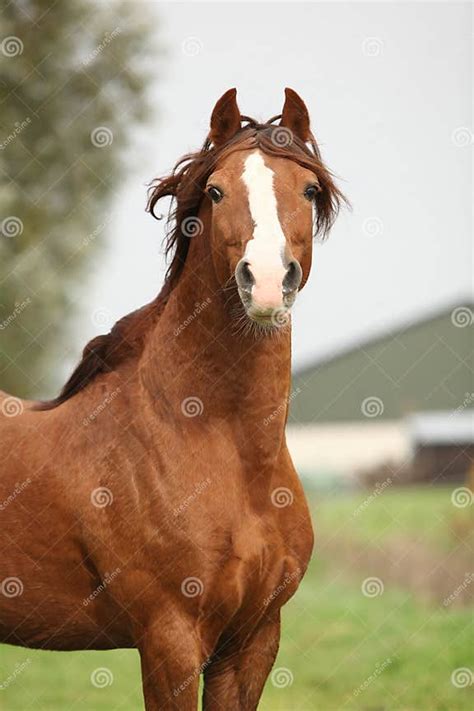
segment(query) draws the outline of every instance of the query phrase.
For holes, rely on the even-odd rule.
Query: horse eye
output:
[[[218,188],[214,186],[210,186],[207,188],[207,192],[211,199],[214,203],[217,203],[221,201],[223,197],[223,192]]]
[[[314,185],[309,185],[305,188],[304,193],[305,198],[310,201],[314,200],[316,196],[319,191],[319,187],[317,185],[313,184]]]

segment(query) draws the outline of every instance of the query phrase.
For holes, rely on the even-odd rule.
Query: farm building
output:
[[[474,443],[474,365],[473,342],[474,309],[471,305],[460,304],[399,327],[370,340],[310,364],[294,373],[288,427],[288,442],[298,469],[304,475],[323,478],[335,475],[351,477],[358,471],[373,468],[387,462],[399,463],[413,461],[415,452],[424,469],[423,480],[433,480],[444,457],[454,458],[458,464],[447,468],[454,479],[462,478],[470,460]],[[428,439],[421,443],[417,438],[423,428]]]
[[[408,435],[411,440],[411,448],[413,455],[413,469],[417,481],[461,482],[465,480],[467,474],[473,471],[474,463],[474,410],[470,409],[450,411],[417,413],[408,418]]]

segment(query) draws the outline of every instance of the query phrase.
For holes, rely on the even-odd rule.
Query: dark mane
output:
[[[216,148],[207,137],[201,150],[181,158],[168,176],[154,180],[149,189],[147,209],[155,218],[159,219],[154,210],[159,200],[164,197],[171,197],[172,201],[167,222],[169,228],[166,236],[165,253],[170,260],[163,287],[158,296],[153,302],[119,320],[108,334],[99,336],[90,341],[84,349],[81,360],[56,398],[36,404],[33,409],[42,410],[52,409],[69,399],[87,386],[98,374],[114,370],[119,364],[142,350],[146,334],[157,320],[170,294],[176,285],[186,260],[191,237],[188,230],[183,230],[186,218],[194,217],[198,214],[207,181],[219,161],[235,151],[258,148],[267,154],[292,160],[316,174],[321,189],[316,196],[315,234],[324,237],[330,229],[345,198],[335,183],[332,175],[323,162],[314,136],[307,144],[274,123],[281,116],[276,116],[262,124],[249,117],[241,116],[243,126],[227,144]]]

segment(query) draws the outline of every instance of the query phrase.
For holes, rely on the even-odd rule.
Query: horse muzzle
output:
[[[289,312],[295,300],[302,278],[302,269],[297,260],[291,258],[286,265],[282,264],[272,268],[261,267],[257,269],[248,259],[244,258],[238,262],[235,272],[235,277],[240,297],[249,318],[262,326],[279,327],[288,324]]]

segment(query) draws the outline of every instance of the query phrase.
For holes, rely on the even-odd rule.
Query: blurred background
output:
[[[474,595],[473,535],[474,425],[472,254],[472,6],[468,3],[435,2],[379,3],[201,3],[6,0],[0,13],[0,389],[21,397],[53,397],[91,337],[108,330],[119,317],[151,300],[160,288],[165,269],[162,247],[165,225],[145,214],[146,186],[156,176],[166,174],[181,155],[203,144],[213,103],[228,88],[236,85],[241,112],[264,120],[282,111],[284,86],[295,88],[306,101],[324,158],[351,202],[324,244],[316,243],[312,278],[298,299],[294,314],[294,373],[287,441],[311,503],[317,540],[313,563],[301,589],[285,609],[281,650],[260,707],[269,711],[327,709],[472,709],[473,657],[472,603]],[[133,651],[58,654],[0,646],[0,709],[142,709],[138,657]],[[98,668],[110,670],[105,688],[91,682]]]

